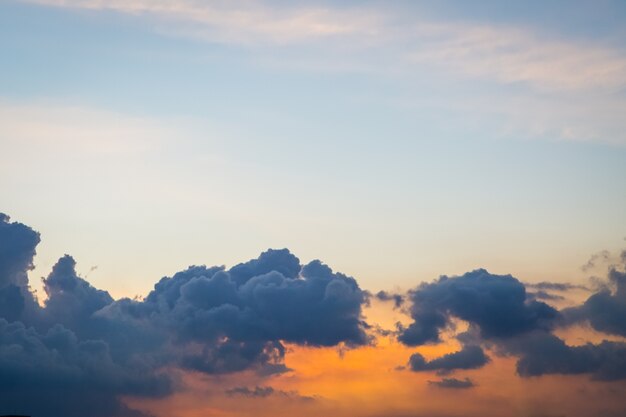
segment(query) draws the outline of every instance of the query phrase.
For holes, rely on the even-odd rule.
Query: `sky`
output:
[[[621,1],[496,2],[428,1],[1,0],[0,9],[0,265],[0,384],[13,398],[0,401],[0,414],[23,413],[46,417],[81,415],[101,403],[101,417],[156,416],[336,415],[341,416],[614,416],[624,415],[626,308],[626,91],[626,4]],[[80,393],[80,401],[59,401],[57,396],[69,392]]]

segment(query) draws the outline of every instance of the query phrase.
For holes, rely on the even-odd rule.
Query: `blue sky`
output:
[[[407,287],[416,282],[481,267],[529,280],[583,278],[579,268],[594,251],[622,249],[626,232],[626,79],[625,7],[622,2],[527,2],[512,8],[493,1],[469,5],[464,2],[316,2],[250,2],[41,0],[24,2],[10,0],[0,3],[0,181],[3,211],[43,232],[34,274],[41,277],[64,252],[74,254],[81,272],[116,296],[146,293],[156,277],[198,263],[240,262],[270,247],[288,247],[305,260],[321,258],[339,270],[357,277],[365,289]]]

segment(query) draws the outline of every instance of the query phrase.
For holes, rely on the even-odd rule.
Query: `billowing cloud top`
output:
[[[285,371],[283,342],[314,346],[361,345],[369,342],[360,313],[367,296],[354,279],[337,273],[317,260],[303,266],[288,250],[269,250],[256,259],[231,268],[195,266],[159,281],[152,292],[142,301],[127,299],[115,300],[106,292],[93,287],[76,273],[74,259],[67,255],[61,258],[44,281],[47,298],[42,308],[37,304],[28,288],[26,274],[31,267],[39,235],[27,226],[9,222],[8,215],[0,217],[0,301],[0,385],[5,394],[0,401],[1,408],[17,413],[36,413],[40,416],[117,415],[137,415],[118,400],[119,395],[160,396],[173,392],[172,380],[163,369],[172,366],[209,374],[225,373],[251,369],[265,375]],[[69,402],[62,392],[72,392],[76,399]]]
[[[414,322],[401,332],[400,339],[403,343],[410,345],[418,345],[439,340],[439,331],[447,325],[452,316],[469,322],[478,327],[482,336],[486,338],[511,336],[539,328],[548,328],[557,315],[556,310],[544,303],[528,299],[524,285],[519,281],[509,275],[505,276],[492,275],[485,270],[480,269],[458,277],[451,278],[444,276],[434,283],[421,285],[412,295],[413,305],[411,312]]]
[[[31,269],[40,234],[0,213],[0,391],[0,410],[46,417],[88,415],[97,417],[138,416],[143,414],[126,406],[121,397],[161,398],[183,389],[174,376],[177,369],[208,375],[227,374],[241,371],[256,372],[258,378],[289,371],[285,364],[285,343],[314,347],[345,346],[355,348],[373,343],[374,327],[364,321],[362,311],[370,296],[354,279],[334,271],[317,259],[305,265],[286,249],[265,251],[256,259],[229,268],[194,266],[160,280],[143,300],[113,299],[108,292],[95,288],[77,274],[73,257],[65,254],[43,281],[47,297],[40,306],[29,288],[27,272]],[[626,379],[626,344],[621,341],[604,341],[598,344],[570,345],[553,333],[556,328],[587,321],[595,330],[621,337],[626,336],[626,275],[618,265],[610,269],[608,283],[580,306],[559,311],[526,292],[526,285],[510,275],[494,275],[482,269],[454,277],[444,276],[433,282],[421,284],[407,295],[380,292],[376,298],[394,301],[395,309],[409,303],[412,322],[407,326],[397,325],[396,340],[409,347],[440,342],[459,319],[469,324],[468,330],[453,335],[461,345],[460,350],[429,360],[416,351],[409,359],[409,370],[444,375],[481,368],[489,364],[496,355],[517,356],[517,374],[524,377],[552,374],[589,374],[593,379],[608,380]],[[228,395],[264,398],[276,393],[291,398],[295,393],[258,387],[254,390],[244,387],[227,391]],[[473,388],[474,380],[451,377],[429,382],[432,386],[446,388]],[[557,286],[544,283],[540,287],[548,291]],[[561,292],[572,288],[558,287]]]

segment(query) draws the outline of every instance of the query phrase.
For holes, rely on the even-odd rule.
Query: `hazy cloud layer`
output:
[[[276,2],[166,0],[160,1],[134,0],[22,0],[26,3],[69,9],[119,13],[150,21],[152,27],[165,36],[188,38],[213,44],[217,43],[247,51],[254,63],[267,67],[303,71],[372,74],[393,78],[401,75],[411,80],[416,76],[450,81],[487,82],[499,89],[499,94],[484,94],[449,101],[446,106],[462,114],[469,113],[488,119],[502,119],[496,126],[504,133],[515,130],[534,137],[559,138],[569,140],[592,140],[621,145],[625,144],[623,115],[626,104],[619,93],[626,85],[626,53],[610,38],[568,39],[564,36],[522,25],[503,25],[466,18],[454,19],[436,18],[420,5],[385,7],[373,3],[363,4],[299,3],[287,4]],[[411,100],[416,109],[421,109],[424,103],[417,96]]]

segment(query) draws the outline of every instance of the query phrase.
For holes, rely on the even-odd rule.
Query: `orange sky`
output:
[[[625,406],[626,381],[616,382],[591,381],[588,375],[549,376],[522,378],[515,374],[516,357],[498,357],[494,351],[487,352],[492,360],[482,369],[456,372],[442,377],[463,379],[468,377],[477,385],[469,389],[440,388],[428,382],[443,378],[432,372],[415,372],[398,368],[405,365],[413,352],[421,352],[428,360],[459,349],[458,342],[451,341],[436,345],[410,348],[400,344],[391,337],[378,336],[374,346],[351,349],[288,346],[285,363],[293,371],[269,377],[261,377],[250,371],[215,377],[179,371],[180,383],[185,385],[186,390],[162,400],[127,399],[132,406],[149,411],[160,417],[203,417],[207,416],[242,417],[298,416],[417,417],[457,416],[582,417],[592,415],[620,416]],[[389,328],[389,324],[402,318],[402,312],[391,309],[391,304],[374,301],[366,311],[368,318]],[[579,344],[585,341],[598,341],[607,337],[582,327],[575,327],[559,333],[570,344]],[[253,389],[257,386],[274,388],[275,394],[265,397],[249,397],[241,395],[228,395],[226,391],[235,387],[246,387]]]

